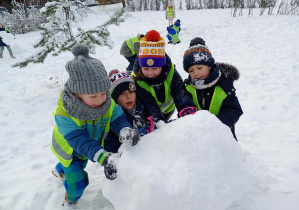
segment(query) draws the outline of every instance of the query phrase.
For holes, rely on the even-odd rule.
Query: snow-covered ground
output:
[[[76,206],[61,206],[64,199],[64,189],[61,181],[50,174],[57,160],[50,150],[51,137],[54,124],[52,113],[55,109],[59,94],[67,77],[64,67],[66,62],[74,57],[70,52],[63,53],[57,57],[48,57],[43,64],[32,64],[22,69],[10,67],[11,65],[28,57],[38,50],[32,47],[40,35],[36,32],[16,36],[16,40],[11,46],[16,59],[11,59],[6,49],[0,63],[0,109],[1,115],[0,138],[0,209],[7,210],[97,209],[106,210],[119,209],[147,209],[141,205],[148,204],[152,198],[153,206],[162,209],[201,209],[254,210],[294,210],[298,209],[299,185],[299,136],[296,130],[299,125],[298,113],[299,91],[299,25],[298,16],[259,16],[257,9],[252,16],[245,16],[232,18],[230,9],[200,10],[195,11],[177,10],[177,18],[181,19],[182,29],[180,35],[181,45],[167,45],[166,50],[182,77],[186,78],[187,74],[182,67],[182,57],[191,39],[197,36],[203,37],[211,51],[216,61],[230,63],[239,69],[241,76],[235,83],[238,97],[244,112],[236,126],[236,132],[239,142],[234,142],[227,129],[208,113],[203,111],[161,127],[156,132],[144,137],[142,142],[135,149],[122,147],[123,155],[119,162],[119,178],[113,182],[106,179],[99,164],[89,163],[86,169],[89,175],[90,183]],[[114,44],[112,49],[105,47],[98,47],[94,56],[101,60],[108,71],[116,68],[124,71],[128,63],[118,52],[124,40],[155,28],[166,39],[166,29],[165,10],[127,13],[126,22],[118,26],[110,26],[111,38]],[[89,15],[88,20],[81,23],[83,28],[91,28],[97,26],[115,10],[92,7],[96,14]],[[213,183],[205,186],[202,181]],[[221,138],[215,130],[223,133]],[[194,176],[198,176],[198,182],[193,180]],[[133,177],[128,174],[131,170]],[[218,202],[219,205],[210,205]],[[215,173],[209,174],[213,169]],[[218,183],[222,180],[223,185]]]

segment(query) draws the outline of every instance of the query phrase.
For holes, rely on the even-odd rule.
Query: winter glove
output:
[[[151,116],[149,116],[146,121],[146,125],[147,129],[146,128],[147,133],[149,133],[156,129],[157,129],[156,124],[155,126],[156,120],[157,119],[155,119]]]
[[[104,172],[107,179],[114,180],[117,176],[117,171],[116,167],[115,162],[119,157],[119,154],[115,154],[106,152],[104,154],[99,156],[98,158],[98,162],[103,166],[104,166]],[[106,155],[108,156],[105,156]]]
[[[157,121],[151,116],[147,118],[146,122],[146,126],[142,127],[143,128],[138,129],[138,131],[141,137],[142,136],[143,136],[151,132],[156,129],[157,129],[156,125],[155,124]]]
[[[126,127],[122,129],[121,129],[119,137],[120,142],[122,143],[126,142],[130,144],[132,146],[136,145],[140,139],[140,136],[137,130],[136,129],[128,128],[130,127]]]
[[[179,114],[179,117],[183,117],[187,115],[194,114],[195,114],[196,110],[197,111],[196,107],[187,107],[183,109],[179,112],[178,116]]]

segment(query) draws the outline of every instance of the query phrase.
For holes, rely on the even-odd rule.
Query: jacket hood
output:
[[[238,80],[240,76],[239,70],[234,66],[226,63],[216,63],[217,66],[218,64],[219,69],[224,77],[227,79]]]

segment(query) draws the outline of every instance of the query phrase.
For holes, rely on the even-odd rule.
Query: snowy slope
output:
[[[279,210],[283,209],[294,210],[298,208],[299,186],[299,153],[299,138],[296,130],[299,124],[298,116],[299,88],[299,42],[297,37],[299,33],[299,25],[298,16],[259,16],[258,11],[254,11],[254,15],[232,18],[229,9],[220,10],[176,11],[182,25],[181,44],[175,46],[167,45],[166,50],[184,79],[188,76],[182,67],[182,56],[192,38],[199,35],[205,40],[216,61],[233,64],[240,70],[241,78],[234,83],[244,113],[236,126],[236,132],[239,141],[238,146],[243,150],[242,157],[250,174],[250,185],[243,196],[231,205],[227,210]],[[109,200],[103,196],[102,189],[111,184],[104,176],[102,168],[97,164],[89,163],[86,170],[89,174],[90,184],[76,206],[60,206],[64,199],[64,189],[61,181],[52,176],[51,171],[57,160],[50,150],[51,137],[54,124],[52,113],[55,109],[59,94],[67,77],[64,64],[73,57],[71,53],[64,53],[56,57],[48,57],[44,64],[30,65],[24,69],[12,68],[11,64],[26,58],[36,51],[33,46],[39,36],[39,31],[23,35],[16,35],[16,39],[11,46],[16,59],[11,59],[6,49],[0,62],[0,91],[0,109],[2,122],[0,128],[0,209],[32,210],[48,209],[92,209],[113,210],[113,206]],[[125,22],[118,26],[110,26],[111,39],[114,43],[114,48],[98,47],[94,56],[102,61],[108,71],[115,68],[124,70],[129,63],[118,53],[123,40],[152,29],[158,30],[165,39],[167,22],[164,17],[164,11],[129,12]],[[104,10],[94,6],[96,14],[90,15],[87,21],[82,23],[83,28],[91,28],[99,24],[113,12],[114,8]],[[148,148],[154,154],[159,151],[152,146]],[[161,132],[169,126],[161,127]],[[140,199],[138,193],[135,199]],[[205,152],[212,149],[208,147]],[[191,134],[185,138],[191,138]]]

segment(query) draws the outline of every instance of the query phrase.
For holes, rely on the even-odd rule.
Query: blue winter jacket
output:
[[[63,135],[67,142],[74,150],[73,156],[86,156],[89,160],[93,161],[96,152],[103,148],[100,143],[105,128],[103,125],[106,123],[107,119],[102,119],[95,124],[86,121],[86,123],[80,127],[70,118],[65,116],[55,115],[55,121],[60,133]],[[120,130],[125,127],[133,128],[127,120],[126,116],[123,112],[122,108],[116,104],[113,111],[111,118],[110,125],[110,131],[118,135],[119,137]],[[104,143],[104,150],[106,144],[109,144],[107,137]]]
[[[172,41],[172,37],[174,35],[178,33],[173,29],[170,29],[168,32],[167,37],[169,41]],[[172,36],[171,36],[171,35],[172,35]]]
[[[176,69],[174,69],[174,73],[172,81],[170,88],[171,92],[170,93],[173,98],[176,109],[180,112],[183,108],[190,107],[196,107],[192,100],[187,93],[184,86],[183,81],[180,75]],[[137,97],[140,102],[145,105],[145,111],[151,116],[158,120],[162,120],[167,121],[162,113],[153,96],[149,92],[142,88],[136,83],[136,91]],[[162,74],[155,78],[143,78],[143,81],[154,88],[158,101],[163,102],[165,101],[165,90],[164,83],[170,70],[172,66],[172,62],[169,56],[166,53],[166,65],[162,69]],[[139,65],[138,56],[135,60],[133,70],[135,74],[141,69]]]

